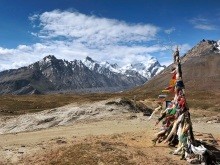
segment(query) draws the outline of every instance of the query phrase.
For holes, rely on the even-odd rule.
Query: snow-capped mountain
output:
[[[106,91],[110,89],[111,91],[115,91],[133,87],[144,83],[153,76],[165,67],[160,66],[159,62],[155,58],[151,58],[149,62],[134,64],[130,64],[126,66],[120,67],[116,64],[111,64],[107,62],[100,62],[96,61],[89,57],[84,60],[79,60],[69,61],[58,59],[54,55],[50,55],[45,57],[41,60],[32,64],[27,67],[0,72],[0,94],[10,93],[17,94],[40,93],[67,91],[67,92],[85,89],[99,89],[102,91]]]
[[[84,65],[88,67],[91,70],[97,72],[101,74],[107,74],[107,72],[117,73],[121,73],[120,72],[117,68],[118,68],[117,64],[114,64],[112,65],[107,62],[101,62],[95,61],[91,58],[90,57],[86,57],[86,59],[82,61]]]
[[[120,69],[121,73],[124,73],[125,74],[131,71],[137,72],[138,73],[144,77],[149,80],[151,78],[160,72],[165,68],[165,66],[161,66],[159,62],[155,59],[157,58],[151,57],[148,61],[140,63],[133,64],[129,64],[125,66]]]
[[[145,62],[132,64],[128,64],[124,66],[120,67],[116,64],[111,64],[107,62],[101,62],[95,61],[89,57],[85,57],[87,58],[82,62],[91,70],[93,70],[103,74],[106,69],[114,73],[119,73],[128,76],[130,76],[134,74],[139,74],[144,77],[148,80],[149,79],[157,74],[165,68],[165,66],[161,66],[157,59],[153,57],[149,58],[149,60]]]

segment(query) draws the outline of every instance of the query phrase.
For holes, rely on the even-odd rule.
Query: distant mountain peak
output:
[[[46,56],[42,59],[47,60],[47,59],[51,60],[58,59],[53,55],[50,55]]]
[[[183,62],[183,63],[188,60],[195,57],[202,56],[206,56],[211,54],[220,53],[220,47],[218,43],[218,41],[210,40],[206,40],[204,39],[201,41],[185,54],[182,59],[181,62]]]
[[[111,63],[111,68],[112,66],[115,70],[116,69],[118,68],[118,64],[116,63],[112,64]]]
[[[38,62],[43,63],[52,63],[56,60],[58,59],[53,55],[49,55],[47,56],[46,56],[41,60]]]
[[[87,56],[85,60],[87,61],[94,62],[95,62],[91,57]]]
[[[219,40],[215,41],[216,40],[206,40],[204,39],[200,41],[196,46],[206,45],[217,46],[219,45]]]

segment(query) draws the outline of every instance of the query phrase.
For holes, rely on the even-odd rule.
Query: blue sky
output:
[[[214,0],[134,0],[51,0],[1,0],[0,11],[0,70],[16,68],[26,65],[39,60],[49,54],[53,54],[58,58],[70,60],[79,59],[84,59],[87,55],[99,61],[107,61],[121,65],[130,63],[146,61],[151,56],[156,57],[160,63],[168,65],[171,61],[171,46],[180,45],[182,55],[202,39],[220,40],[220,0]]]

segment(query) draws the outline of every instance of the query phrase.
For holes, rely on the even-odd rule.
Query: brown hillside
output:
[[[202,108],[217,107],[214,109],[219,109],[220,97],[219,99],[220,93],[220,55],[219,51],[216,47],[216,41],[207,41],[203,40],[184,55],[181,59],[183,76],[184,84],[185,84],[187,97],[193,106]],[[170,73],[173,66],[172,64],[163,71],[145,84],[134,89],[127,93],[132,93],[140,96],[141,100],[145,97],[151,97],[156,98],[161,92],[164,88],[168,86],[171,75]]]

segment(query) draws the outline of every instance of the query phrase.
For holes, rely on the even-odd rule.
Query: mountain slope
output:
[[[139,70],[132,68],[123,70],[116,65],[118,64],[110,64],[107,62],[99,62],[95,61],[89,57],[82,61],[80,60],[76,60],[69,62],[65,60],[57,59],[54,55],[49,55],[39,61],[32,64],[27,67],[0,72],[0,94],[34,94],[56,92],[87,91],[89,90],[92,91],[96,90],[101,91],[116,91],[125,89],[133,87],[145,83],[148,79],[155,75],[158,71],[163,69],[155,58],[153,62],[151,61],[147,64],[150,68],[144,67],[141,71],[149,72],[149,75],[145,76],[139,72]]]
[[[202,40],[182,57],[181,58],[183,77],[184,82],[186,89],[187,97],[190,100],[197,100],[199,104],[203,101],[212,103],[212,101],[215,100],[212,104],[216,104],[220,102],[219,96],[220,92],[220,57],[219,42],[207,40]],[[133,94],[142,95],[142,97],[152,97],[157,98],[158,94],[161,94],[161,90],[168,86],[169,82],[171,78],[171,74],[170,74],[173,64],[171,64],[159,74],[143,85],[134,89],[128,92]]]

